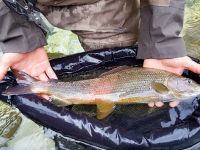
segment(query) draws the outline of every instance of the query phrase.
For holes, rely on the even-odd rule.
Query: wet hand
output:
[[[0,80],[2,80],[7,72],[9,68],[25,72],[31,76],[40,80],[45,81],[49,81],[47,80],[51,78],[56,79],[58,78],[52,69],[48,60],[48,58],[44,48],[40,48],[28,53],[4,53],[0,60],[0,71],[1,69],[0,76]]]
[[[186,69],[198,74],[200,74],[200,64],[199,64],[195,62],[190,58],[187,56],[183,57],[170,59],[160,59],[162,60],[154,59],[146,59],[144,62],[143,67],[150,68],[152,68],[164,70],[175,73],[176,74],[181,75],[183,73],[184,69]]]
[[[50,79],[57,79],[57,77],[50,65],[47,54],[46,53],[44,48],[40,48],[28,53],[5,53],[0,59],[0,71],[1,69],[0,76],[0,80],[2,80],[7,72],[9,68],[25,72],[31,76],[39,80],[43,81],[47,81]],[[50,98],[46,95],[39,95],[48,100]]]
[[[155,107],[153,106],[157,107],[161,107],[165,104],[162,102],[157,102],[153,103],[155,102],[151,102],[147,105],[150,107]],[[174,102],[170,102],[169,105],[171,107],[175,107],[180,103],[177,101],[172,101]]]
[[[200,74],[200,64],[197,63],[192,60],[187,56],[183,57],[170,59],[164,59],[160,60],[156,59],[148,59],[144,60],[144,62],[143,67],[150,68],[152,68],[164,70],[175,73],[176,74],[181,75],[183,73],[184,69],[186,69],[198,74]],[[149,107],[154,107],[154,106],[158,107],[162,107],[164,104],[161,102],[157,102],[155,103],[148,103]],[[178,106],[179,102],[175,101],[168,104],[172,107]]]

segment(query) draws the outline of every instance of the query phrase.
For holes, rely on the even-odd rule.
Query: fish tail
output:
[[[20,95],[29,94],[34,93],[31,88],[31,85],[19,86],[21,85],[14,87],[6,89],[6,90],[1,94],[5,96]]]
[[[16,78],[17,83],[20,85],[20,84],[23,85],[28,85],[32,84],[36,82],[38,82],[38,80],[32,77],[26,73],[25,72],[12,69],[12,71],[14,74]]]
[[[12,70],[14,74],[16,77],[16,78],[18,85],[14,87],[11,87],[5,90],[2,94],[2,95],[6,96],[17,95],[21,95],[35,93],[40,93],[41,89],[42,91],[42,87],[39,83],[38,85],[39,81],[30,76],[24,72],[23,72],[16,70]]]

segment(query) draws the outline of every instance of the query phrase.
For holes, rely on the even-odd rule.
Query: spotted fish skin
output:
[[[178,99],[181,100],[193,96],[200,94],[200,86],[192,80],[161,70],[144,68],[134,67],[136,68],[128,67],[120,67],[103,74],[100,77],[92,79],[69,82],[62,82],[53,80],[48,82],[36,81],[24,73],[17,73],[19,78],[29,80],[29,83],[23,87],[16,87],[8,89],[3,93],[6,95],[17,95],[22,94],[37,93],[48,94],[53,98],[52,103],[53,103],[59,106],[63,106],[75,104],[93,104],[97,105],[97,118],[101,119],[104,118],[112,112],[115,104],[123,104],[142,103],[146,103],[158,101],[168,102],[173,101]]]
[[[77,81],[71,82],[63,82],[51,83],[47,91],[53,95],[59,95],[63,98],[60,99],[69,99],[72,104],[95,104],[99,101],[111,102],[116,104],[131,103],[148,103],[151,101],[156,101],[158,100],[168,102],[174,100],[171,98],[176,98],[176,95],[172,95],[174,91],[166,91],[166,93],[160,93],[159,88],[157,92],[156,89],[152,87],[152,83],[154,82],[162,84],[167,88],[168,81],[171,80],[177,81],[180,80],[192,81],[190,80],[162,70],[142,68],[137,68],[131,68],[118,71],[111,74],[109,73],[94,79]],[[195,83],[195,87],[200,86]],[[171,84],[177,84],[176,82]],[[193,85],[190,87],[193,88]]]

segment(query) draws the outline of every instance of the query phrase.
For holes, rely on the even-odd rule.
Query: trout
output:
[[[3,94],[7,96],[13,95],[32,94],[30,93],[42,94],[46,94],[50,96],[52,100],[51,102],[59,106],[64,106],[76,104],[90,104],[97,106],[97,111],[96,115],[97,119],[103,119],[113,112],[116,104],[125,104],[142,103],[157,102],[155,101],[169,102],[177,100],[184,100],[191,97],[197,96],[200,92],[200,85],[188,78],[183,77],[166,71],[155,69],[144,68],[136,67],[119,67],[105,73],[96,78],[92,79],[76,81],[68,82],[62,82],[58,80],[51,80],[47,82],[42,81],[38,81],[25,73],[16,71],[15,72],[17,78],[18,86],[6,89]]]

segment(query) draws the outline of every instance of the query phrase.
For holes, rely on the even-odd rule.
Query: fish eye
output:
[[[192,84],[193,83],[192,80],[188,79],[187,82],[188,84]]]

